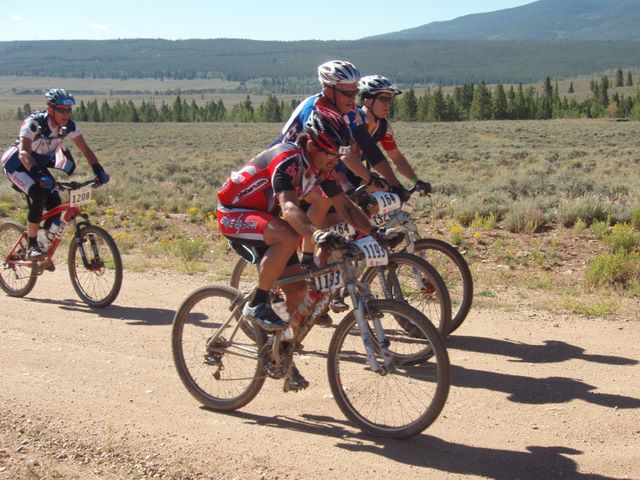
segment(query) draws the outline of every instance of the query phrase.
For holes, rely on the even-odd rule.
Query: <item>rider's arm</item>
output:
[[[413,169],[404,155],[403,155],[398,148],[387,151],[387,152],[393,163],[398,170],[400,174],[414,183],[418,180],[418,178]]]
[[[362,150],[366,158],[376,171],[378,171],[387,181],[391,186],[400,186],[400,183],[388,161],[369,133],[366,124],[362,124],[350,127],[354,138]]]
[[[367,184],[372,176],[369,171],[366,167],[360,160],[357,156],[354,150],[358,150],[352,147],[349,153],[340,158],[346,166],[350,170],[365,181]]]
[[[19,150],[19,157],[20,161],[25,168],[29,171],[37,165],[31,154],[32,148],[32,139],[25,137],[20,137]]]
[[[87,160],[90,166],[98,165],[99,162],[95,154],[85,141],[83,135],[79,135],[75,137],[74,136],[73,140],[75,144],[85,157]]]
[[[311,237],[316,229],[317,229],[310,220],[307,215],[299,206],[299,201],[297,193],[294,191],[283,191],[277,195],[280,205],[283,219],[297,232],[304,237]]]
[[[339,194],[329,198],[330,199],[338,214],[346,221],[357,230],[367,234],[370,233],[373,226],[367,216],[354,202],[349,199],[345,193],[341,193]]]

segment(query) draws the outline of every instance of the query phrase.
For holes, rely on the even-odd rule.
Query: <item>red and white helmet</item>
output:
[[[333,60],[321,64],[318,68],[319,81],[326,86],[335,86],[341,84],[356,84],[361,78],[360,73],[354,65],[346,61],[337,60]]]

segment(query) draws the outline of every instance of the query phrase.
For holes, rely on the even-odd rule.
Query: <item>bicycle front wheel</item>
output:
[[[400,439],[415,435],[423,431],[436,420],[445,405],[450,385],[450,369],[448,355],[438,331],[421,313],[411,306],[392,300],[374,300],[368,303],[367,328],[373,335],[374,344],[378,342],[374,319],[379,318],[394,365],[392,371],[372,372],[354,311],[350,312],[338,326],[331,340],[328,355],[328,376],[333,395],[342,412],[364,431],[376,436]],[[399,319],[412,324],[421,334],[420,338],[411,337],[399,323]],[[376,356],[380,365],[384,363],[382,349],[376,344]],[[430,350],[432,355],[419,362],[413,361],[426,350]]]
[[[388,265],[383,270],[373,267],[366,270],[362,276],[362,281],[369,283],[371,293],[378,299],[393,299],[405,302],[416,308],[434,324],[441,335],[446,336],[451,320],[451,303],[448,291],[444,281],[435,268],[423,259],[414,255],[404,252],[390,254]],[[407,331],[414,336],[420,335],[418,331],[412,331],[412,324],[406,324]]]
[[[122,284],[123,268],[120,254],[114,240],[104,229],[94,225],[80,226],[79,237],[74,237],[70,245],[68,256],[68,268],[72,284],[76,292],[83,301],[92,307],[99,308],[108,306],[115,300],[119,293]]]
[[[176,313],[173,321],[172,338],[173,360],[182,382],[191,395],[208,408],[225,411],[235,410],[247,404],[258,394],[266,378],[260,353],[266,339],[266,334],[259,328],[251,329],[252,335],[248,335],[238,322],[245,322],[241,313],[243,295],[236,289],[226,286],[210,286],[194,291],[184,302]]]
[[[33,288],[37,280],[36,267],[36,261],[26,265],[27,258],[28,242],[26,235],[22,234],[26,230],[24,226],[14,222],[3,222],[0,226],[0,251],[3,256],[0,260],[0,288],[10,296],[17,297],[22,297],[28,294]]]
[[[453,246],[441,240],[430,238],[424,238],[416,241],[414,247],[414,254],[423,258],[433,265],[442,277],[448,289],[452,307],[452,317],[448,335],[459,328],[466,318],[472,305],[473,293],[473,281],[469,266],[461,253]]]

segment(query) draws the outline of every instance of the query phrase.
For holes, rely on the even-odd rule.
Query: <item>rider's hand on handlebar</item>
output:
[[[96,164],[91,166],[95,175],[95,182],[96,186],[103,185],[108,183],[110,179],[110,177],[103,168],[100,164]]]
[[[400,185],[398,186],[393,186],[389,188],[389,191],[396,194],[400,197],[401,202],[403,203],[407,202],[410,198],[411,197],[411,193],[402,186]]]
[[[316,230],[312,237],[314,244],[318,247],[324,249],[333,250],[338,249],[344,247],[346,242],[344,238],[338,234],[333,232],[320,230]]]
[[[423,180],[416,180],[414,187],[415,191],[419,192],[420,195],[426,195],[432,192],[432,187],[430,183],[422,181]]]

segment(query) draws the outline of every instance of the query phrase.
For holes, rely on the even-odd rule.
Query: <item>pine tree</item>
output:
[[[473,100],[470,109],[470,118],[473,120],[486,120],[491,119],[493,115],[492,108],[492,100],[491,95],[484,81],[482,81],[475,90]]]
[[[633,86],[633,80],[631,71],[628,71],[627,74],[626,86]]]
[[[571,80],[569,88],[567,92],[568,94],[572,94],[575,93],[574,88],[573,82]]]
[[[410,88],[403,96],[402,100],[401,109],[401,116],[402,120],[411,122],[416,121],[417,117],[418,104],[414,89]]]
[[[439,87],[433,95],[431,100],[428,111],[428,118],[430,121],[439,122],[445,120],[446,116],[446,105],[444,97],[442,90],[442,87]]]
[[[494,118],[497,120],[503,120],[508,118],[508,108],[507,99],[503,84],[499,83],[496,87],[494,95],[493,104]]]
[[[624,81],[623,72],[619,67],[616,71],[616,81],[615,86],[618,87],[623,87],[624,85]]]

